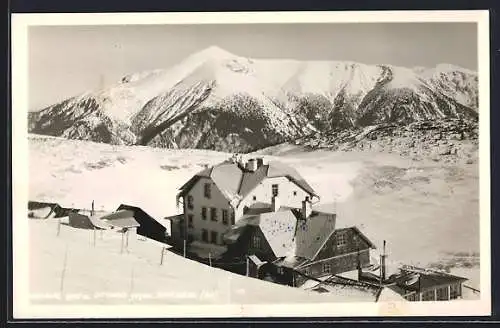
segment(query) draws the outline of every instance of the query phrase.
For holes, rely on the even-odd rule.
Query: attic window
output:
[[[337,247],[342,247],[346,245],[347,244],[346,241],[345,234],[343,233],[338,233],[337,236]]]
[[[297,196],[297,191],[293,191],[293,196]]]
[[[204,186],[204,194],[205,198],[206,198],[210,199],[211,197],[211,184],[209,183],[205,183]]]
[[[257,199],[257,198],[254,194],[253,199],[255,202]]]

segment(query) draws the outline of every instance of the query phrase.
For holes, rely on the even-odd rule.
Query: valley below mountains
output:
[[[367,65],[353,62],[327,61],[301,61],[285,59],[252,59],[238,56],[216,47],[211,47],[188,57],[173,67],[128,75],[115,84],[103,89],[88,91],[38,111],[29,113],[29,132],[39,134],[119,145],[141,145],[164,148],[193,148],[244,153],[283,143],[290,142],[314,148],[326,148],[338,150],[363,149],[398,151],[409,156],[459,157],[467,161],[477,149],[478,96],[478,78],[476,72],[443,63],[433,68],[406,68],[387,65]]]

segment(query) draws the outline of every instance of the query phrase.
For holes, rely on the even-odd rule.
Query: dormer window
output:
[[[204,194],[205,198],[206,198],[210,199],[211,197],[211,184],[209,183],[205,183],[204,186]]]
[[[277,184],[272,184],[272,195],[273,197],[277,197],[279,193],[279,185]]]

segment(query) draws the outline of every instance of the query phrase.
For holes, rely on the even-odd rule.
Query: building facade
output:
[[[305,197],[319,198],[314,191],[300,175],[292,168],[281,163],[273,162],[265,164],[262,158],[251,159],[247,162],[227,161],[201,171],[180,188],[181,190],[177,197],[178,203],[182,203],[183,220],[178,223],[183,225],[181,238],[189,242],[196,241],[220,245],[224,244],[223,235],[231,229],[244,215],[245,209],[256,203],[264,201],[271,202],[273,197],[280,202],[280,206],[299,207]]]

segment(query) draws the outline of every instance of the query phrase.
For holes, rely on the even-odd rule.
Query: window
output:
[[[211,221],[217,221],[217,209],[212,207],[213,208],[210,208]]]
[[[422,293],[422,301],[434,301],[435,299],[435,294],[434,290],[429,290]]]
[[[297,196],[297,191],[293,191],[293,196]]]
[[[331,273],[331,264],[327,262],[324,262],[323,265],[323,273]]]
[[[343,233],[338,233],[337,236],[337,247],[342,247],[346,245],[347,244],[346,241],[345,234]]]
[[[255,200],[256,202],[257,198],[254,194],[253,199],[254,202]]]
[[[449,293],[448,292],[448,288],[447,286],[445,287],[438,288],[436,292],[437,296],[437,300],[440,301],[448,300]]]
[[[231,225],[234,225],[235,223],[235,213],[233,210],[231,213]]]
[[[414,293],[411,294],[405,297],[408,301],[419,301],[419,294],[414,292]]]
[[[193,216],[194,215],[190,214],[188,216],[188,226],[189,228],[193,228]]]
[[[450,299],[456,299],[461,296],[461,285],[459,284],[455,284],[450,286]]]
[[[277,273],[281,275],[285,274],[284,273],[284,271],[282,267],[277,267]]]
[[[188,194],[187,201],[187,208],[189,209],[193,209],[194,205],[193,207],[193,196],[189,195]]]
[[[202,241],[204,242],[208,242],[208,231],[206,229],[202,229]]]
[[[211,198],[211,184],[209,183],[205,183],[204,186],[204,196],[209,199]]]
[[[305,274],[307,275],[311,275],[311,268],[310,267],[306,267],[305,270]]]
[[[203,220],[206,220],[207,218],[207,209],[206,207],[202,207],[202,213],[201,215]]]
[[[279,188],[278,184],[272,184],[272,196],[274,197],[278,196],[279,192]]]
[[[211,243],[217,244],[217,237],[218,235],[216,231],[211,231]]]
[[[227,209],[223,209],[222,212],[222,220],[224,225],[228,225],[228,211]]]
[[[253,235],[252,240],[252,247],[255,248],[260,249],[261,245],[261,241],[260,236],[256,235]]]

